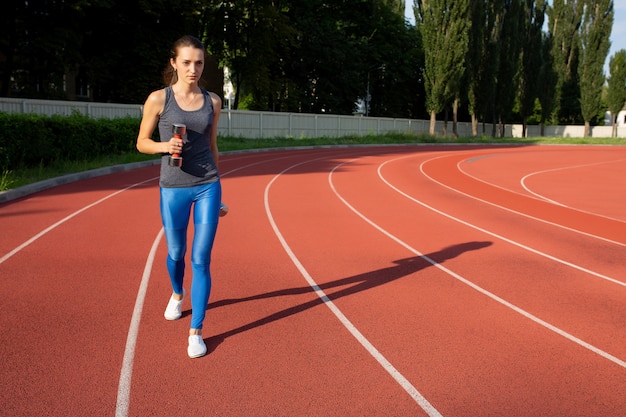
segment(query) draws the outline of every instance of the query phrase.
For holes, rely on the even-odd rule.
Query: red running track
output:
[[[214,282],[203,333],[210,352],[205,358],[190,360],[186,354],[186,337],[190,316],[188,301],[181,321],[167,322],[162,315],[171,290],[164,265],[166,249],[159,229],[157,166],[71,183],[0,205],[1,351],[0,415],[5,416],[498,416],[626,416],[626,192],[626,147],[589,146],[388,146],[290,150],[223,155],[222,162],[224,200],[232,209],[219,226],[212,267]]]

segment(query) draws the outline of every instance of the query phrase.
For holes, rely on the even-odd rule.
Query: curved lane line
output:
[[[127,338],[118,386],[118,391],[116,403],[116,417],[127,417],[129,412],[131,385],[135,350],[144,302],[157,248],[164,234],[164,230],[163,227],[155,239],[148,256],[145,266],[132,315]],[[259,161],[225,172],[222,176],[245,168],[287,157],[282,157],[269,160]]]
[[[156,253],[159,244],[164,234],[164,230],[162,227],[154,241],[147,259],[136,299],[128,332],[118,387],[115,417],[124,417],[128,416],[130,401],[130,392],[134,357],[142,311]]]
[[[551,169],[534,172],[526,175],[520,180],[520,184],[525,190],[533,195],[553,204],[557,205],[588,214],[604,218],[622,223],[626,221],[595,213],[569,206],[546,197],[531,190],[526,184],[527,179],[533,176],[550,172],[562,171],[567,170],[593,166],[610,164],[625,161],[625,159],[621,159],[619,160],[608,161],[597,163],[580,165],[565,167]]]
[[[622,286],[626,288],[626,283],[614,278],[607,276],[540,251],[480,227],[443,212],[416,199],[400,190],[384,179],[380,171],[385,163],[396,160],[386,162],[379,167],[379,174],[382,180],[390,187],[403,196],[437,213],[474,229],[482,232],[533,253],[583,272]],[[599,239],[622,246],[626,246],[620,242],[616,242],[593,235],[530,216],[526,214],[512,210],[470,195],[446,185],[436,180],[425,173],[423,168],[430,160],[420,163],[420,170],[422,174],[433,182],[458,193],[468,197],[491,205],[498,208],[520,215],[568,230]]]
[[[435,183],[450,190],[467,197],[506,211],[537,221],[589,237],[604,241],[616,245],[626,247],[626,244],[606,238],[575,229],[543,219],[499,205],[489,201],[471,195],[436,180],[424,172],[424,165],[429,162],[436,159],[445,158],[442,156],[422,162],[420,165],[420,170],[423,175],[430,180]],[[599,277],[614,281],[612,278],[601,276]],[[626,283],[616,281],[619,284],[626,286]],[[557,260],[560,262],[568,263],[565,261]],[[531,196],[532,199],[540,200],[536,198]],[[495,186],[504,190],[504,188]],[[425,205],[425,207],[430,208],[429,206]]]
[[[140,185],[157,179],[159,177],[146,180],[132,185],[108,195],[78,210],[55,223],[34,236],[33,237],[17,247],[0,258],[0,264],[1,264],[16,254],[20,251],[59,226],[72,218],[85,211],[123,192]]]
[[[470,174],[462,168],[462,164],[481,157],[473,157],[468,159],[462,160],[457,163],[457,169],[462,173],[468,177],[493,187],[501,189],[521,196],[528,197],[538,200],[548,202],[552,204],[568,208],[580,212],[596,216],[623,223],[626,221],[595,213],[590,212],[563,204],[534,192],[525,185],[525,180],[529,177],[538,174],[554,171],[598,165],[600,165],[625,161],[622,159],[597,163],[552,169],[531,173],[523,177],[519,184],[530,194],[530,196],[501,186],[490,182]],[[611,243],[618,243],[597,236],[591,235],[575,230],[573,230],[599,239],[606,240]],[[486,154],[490,156],[495,156],[502,155],[504,154]]]
[[[291,260],[314,291],[321,300],[332,312],[342,324],[366,350],[418,404],[430,417],[439,417],[441,415],[426,399],[374,346],[350,321],[332,301],[327,296],[311,276],[291,249],[274,220],[271,212],[269,200],[269,191],[275,181],[283,174],[293,168],[316,160],[318,159],[314,159],[295,164],[276,175],[268,184],[265,190],[264,199],[267,217],[278,239]],[[334,170],[329,173],[329,180]]]
[[[626,368],[626,361],[618,358],[600,349],[545,321],[481,287],[451,270],[425,255],[397,237],[387,231],[361,213],[351,205],[339,194],[331,183],[333,190],[339,199],[351,210],[369,224],[388,237],[414,254],[420,257],[435,267],[482,294],[525,317],[545,328],[614,363],[623,368]],[[398,189],[388,182],[383,176],[381,172],[382,167],[391,160],[380,165],[378,169],[379,178],[392,189],[411,200],[444,216],[470,226],[469,224],[431,207],[409,196]],[[479,228],[475,228],[496,237],[498,236]]]
[[[545,321],[483,288],[433,260],[385,230],[359,212],[339,195],[338,196],[347,206],[364,220],[381,232],[410,251],[456,279],[495,301],[509,308],[525,317],[586,349],[591,351],[623,368],[626,368],[626,361],[618,358],[600,349]],[[413,201],[437,213],[468,226],[497,238],[501,239],[528,250],[570,266],[576,267],[576,266],[563,261],[522,245],[481,228],[456,218],[432,207],[406,194],[394,186],[385,179],[381,171],[382,167],[388,163],[403,158],[398,158],[393,160],[387,161],[379,166],[378,171],[380,179],[391,188],[400,194]],[[621,285],[626,285],[618,281],[615,281]],[[583,267],[579,269],[585,271]],[[588,271],[596,275],[593,271]]]

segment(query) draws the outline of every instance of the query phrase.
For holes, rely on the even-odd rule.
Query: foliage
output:
[[[524,5],[523,38],[519,93],[520,113],[523,123],[524,131],[526,128],[527,118],[533,113],[535,103],[540,93],[539,91],[542,73],[536,69],[541,67],[543,56],[542,52],[543,28],[547,4],[545,0],[525,0]]]
[[[603,72],[603,67],[610,47],[609,36],[611,32],[613,23],[613,0],[588,0],[584,10],[584,15],[581,30],[581,40],[582,48],[580,77],[581,99],[581,110],[585,125],[585,136],[588,136],[590,131],[589,127],[591,121],[602,109],[601,95],[605,79]]]
[[[43,165],[46,166],[57,161],[77,161],[109,155],[116,155],[134,150],[136,137],[139,126],[139,120],[132,118],[108,119],[94,119],[78,114],[71,116],[53,116],[49,117],[29,114],[12,114],[0,113],[0,147],[2,154],[0,161],[0,172]]]
[[[541,63],[539,67],[538,92],[537,99],[540,105],[540,122],[542,125],[549,121],[555,109],[556,101],[556,89],[558,77],[554,65],[554,59],[552,54],[553,46],[553,36],[549,33],[542,34],[542,40],[540,48],[541,58]]]
[[[626,104],[626,50],[622,49],[614,54],[611,58],[609,66],[610,74],[608,81],[607,104],[612,117],[613,133],[614,137],[616,134],[616,117]]]
[[[601,44],[609,39],[608,26],[592,36],[591,9],[608,10],[609,0],[306,0],[116,0],[12,1],[4,7],[0,19],[0,96],[52,99],[72,99],[124,103],[143,103],[150,91],[163,87],[161,73],[167,64],[170,45],[183,34],[198,36],[209,49],[204,77],[208,88],[221,94],[224,66],[230,70],[236,93],[233,107],[269,111],[346,114],[354,112],[358,100],[368,102],[368,113],[375,116],[421,118],[430,114],[434,119],[458,104],[474,122],[521,122],[532,113],[538,98],[543,122],[555,124],[583,124],[583,113],[597,115],[598,87],[604,78],[583,61],[601,63]],[[411,27],[404,19],[404,1],[413,1],[417,24]],[[545,10],[549,24],[542,25]],[[588,55],[598,49],[597,59]]]
[[[417,6],[419,18],[417,23],[425,48],[424,78],[426,95],[426,109],[431,115],[431,134],[434,134],[435,116],[460,95],[460,90],[465,68],[465,61],[469,43],[469,0],[459,0],[452,2],[444,0],[417,0]]]
[[[524,16],[522,4],[522,0],[506,0],[500,19],[502,26],[499,51],[498,68],[496,79],[496,90],[494,104],[494,115],[493,122],[498,124],[498,137],[504,137],[504,124],[509,121],[515,104],[516,94],[520,72],[522,44],[523,39],[518,33],[522,32]]]
[[[552,42],[552,56],[554,71],[557,75],[553,119],[553,123],[570,124],[579,124],[583,122],[580,110],[580,91],[578,81],[578,72],[580,48],[580,28],[585,0],[552,0],[552,6],[547,9],[549,20],[549,30]]]

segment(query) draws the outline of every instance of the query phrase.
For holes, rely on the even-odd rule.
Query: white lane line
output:
[[[394,241],[414,254],[420,257],[435,267],[482,294],[527,318],[545,328],[614,363],[623,368],[626,368],[626,361],[618,358],[600,349],[545,321],[481,287],[430,258],[386,230],[368,218],[347,202],[336,190],[331,181],[331,187],[339,199],[351,210],[369,224],[382,233]],[[396,191],[419,204],[449,218],[454,219],[464,224],[469,224],[433,208],[409,196],[398,189],[388,182],[382,175],[381,168],[391,160],[379,165],[378,174],[383,182]],[[484,231],[493,236],[497,235]],[[479,230],[483,231],[483,229],[477,228]]]
[[[275,176],[268,184],[265,189],[264,198],[266,213],[273,230],[287,254],[310,286],[321,300],[332,312],[343,325],[365,349],[417,403],[430,417],[437,417],[441,415],[426,399],[374,346],[350,321],[332,301],[327,296],[311,276],[291,249],[274,220],[271,212],[269,200],[269,193],[270,189],[276,180],[283,174],[293,168],[306,163],[312,162],[315,160],[308,160],[294,165],[284,170]],[[329,181],[332,174],[332,170],[329,176]]]
[[[438,268],[459,281],[492,299],[551,331],[575,343],[584,348],[593,352],[623,368],[626,368],[626,361],[622,360],[583,340],[545,321],[521,308],[490,292],[433,260],[408,244],[390,233],[368,218],[353,207],[339,194],[335,192],[340,200],[351,210],[376,229],[411,252]],[[511,243],[515,244],[517,243],[497,235],[481,228],[470,224],[432,207],[410,196],[397,188],[384,178],[381,171],[384,165],[402,158],[397,158],[385,162],[378,167],[378,175],[380,179],[392,189],[409,199],[437,213],[488,234]],[[541,254],[542,253],[528,247],[533,252]],[[543,254],[547,257],[552,259],[550,256]],[[516,245],[525,248],[523,245]]]
[[[604,164],[620,162],[625,161],[623,159],[598,163],[553,169],[531,173],[523,177],[520,183],[523,189],[532,195],[527,195],[520,192],[503,187],[475,176],[463,169],[462,164],[469,163],[474,159],[480,159],[480,157],[474,157],[457,162],[457,169],[465,175],[475,180],[496,188],[498,188],[525,197],[548,202],[552,204],[564,207],[576,211],[600,217],[606,218],[613,221],[624,223],[624,220],[614,218],[572,207],[566,205],[553,200],[534,192],[526,186],[525,182],[527,178],[537,174],[553,171]],[[573,229],[570,229],[560,225],[554,225],[592,237],[624,246],[626,246],[622,243],[613,241],[597,236]],[[486,154],[489,156],[499,156],[505,154]],[[554,224],[541,219],[535,219],[549,223]],[[478,201],[484,201],[482,200],[476,198]]]
[[[620,246],[626,246],[626,244],[606,238],[575,229],[539,218],[520,212],[513,210],[479,198],[465,193],[459,190],[455,189],[437,181],[432,178],[427,176],[432,181],[453,191],[473,199],[516,214],[522,216],[560,228],[589,237],[604,241],[613,244]],[[528,196],[518,192],[504,188],[494,184],[489,183],[479,178],[474,177],[462,170],[459,165],[457,165],[458,169],[463,173],[468,176],[491,186],[526,197],[529,197],[538,200],[544,201],[545,199],[532,196]],[[572,210],[582,212],[582,211],[574,208],[566,207]],[[615,221],[624,222],[621,220],[608,218]],[[565,207],[564,205],[554,202],[552,203]],[[593,213],[587,213],[591,214],[597,215]]]
[[[602,162],[571,166],[551,169],[534,172],[526,175],[520,181],[521,186],[529,193],[553,204],[569,208],[570,209],[615,221],[624,223],[624,220],[618,219],[600,214],[594,213],[584,210],[572,207],[548,198],[540,194],[533,191],[527,186],[526,181],[531,177],[550,172],[562,171],[567,170],[587,167],[617,163],[625,161],[625,159],[618,159],[620,160],[606,161]]]
[[[97,201],[86,206],[78,210],[55,223],[34,236],[0,258],[0,264],[1,264],[40,238],[74,217],[87,210],[119,194],[130,189],[159,178],[158,178],[153,178],[131,185],[106,196]]]
[[[424,161],[420,164],[420,170],[423,175],[431,181],[445,188],[472,199],[508,212],[559,228],[603,241],[612,244],[619,246],[626,247],[625,243],[615,241],[575,229],[556,223],[532,216],[525,213],[514,210],[508,208],[463,192],[438,181],[428,175],[424,170],[424,165],[433,160],[441,158],[439,157]],[[485,231],[485,232],[511,243],[551,259],[599,277],[619,284],[626,287],[626,283],[614,279],[579,267],[560,259],[551,257],[548,255],[534,250],[516,242],[510,241],[501,236]],[[396,189],[399,192],[408,198],[434,211],[438,211],[424,203],[418,201]],[[476,226],[466,223],[465,224],[479,230],[484,231]],[[462,220],[449,216],[451,218],[462,223],[464,223]],[[440,213],[446,216],[448,214]]]
[[[129,411],[131,382],[135,350],[143,306],[158,246],[164,234],[164,230],[162,227],[154,241],[147,259],[136,299],[128,332],[120,376],[118,388],[116,407],[116,417],[126,417]]]
[[[127,417],[130,404],[131,383],[134,361],[134,357],[142,311],[154,261],[156,252],[159,244],[164,234],[164,229],[161,230],[154,241],[150,251],[146,262],[131,319],[131,323],[129,328],[120,375],[116,405],[116,417]],[[236,168],[221,174],[223,176],[240,170],[249,167],[285,158],[281,157],[259,162],[255,162],[241,167]]]

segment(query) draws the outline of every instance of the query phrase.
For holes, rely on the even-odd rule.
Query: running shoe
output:
[[[183,288],[183,299],[179,300],[174,299],[173,294],[170,298],[164,314],[165,319],[170,320],[178,320],[182,315],[182,307],[183,301],[185,297],[185,291]]]
[[[207,348],[201,335],[191,335],[188,339],[188,356],[191,358],[196,358],[204,356],[207,352]]]

